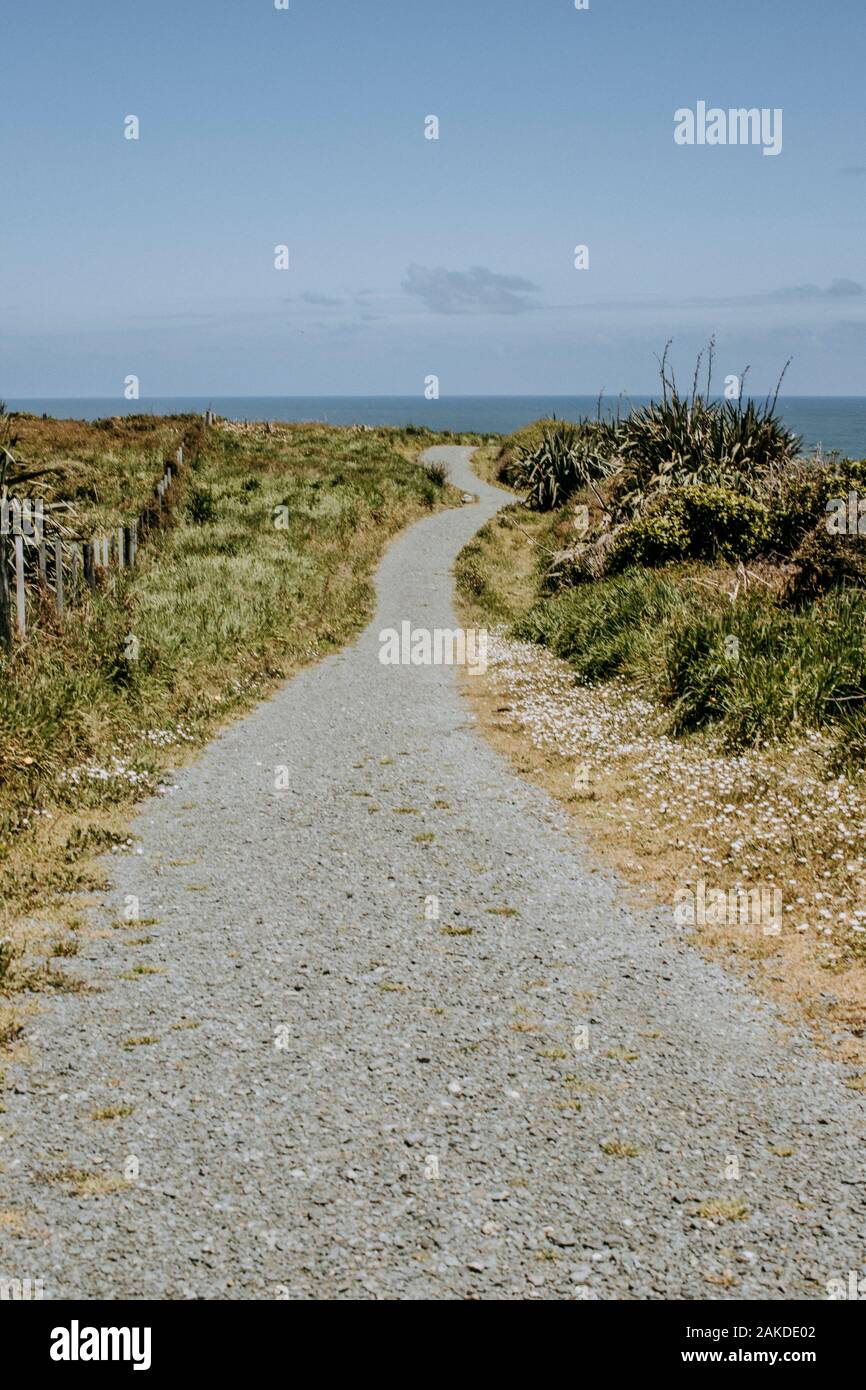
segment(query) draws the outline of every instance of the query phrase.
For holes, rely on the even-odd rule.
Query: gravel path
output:
[[[29,1031],[32,1063],[16,1069],[0,1125],[0,1275],[44,1279],[46,1297],[305,1297],[826,1298],[825,1283],[864,1263],[863,1103],[800,1035],[675,933],[669,912],[641,916],[621,902],[616,885],[570,837],[564,812],[542,792],[518,780],[475,730],[451,668],[382,666],[377,659],[382,627],[453,626],[451,565],[459,549],[504,498],[470,474],[466,448],[431,451],[480,502],[422,520],[392,546],[380,568],[376,620],[353,646],[296,676],[273,698],[215,740],[166,795],[147,802],[135,824],[141,852],[112,860],[106,924],[133,894],[151,924],[109,931],[64,967],[100,985],[100,991],[47,999]],[[716,1198],[729,1219],[711,1223],[697,1209]],[[95,1120],[93,1112],[127,1104],[132,1114]],[[288,788],[275,791],[275,767],[288,767]],[[438,897],[439,920],[424,914],[430,895]],[[26,1217],[17,1235],[10,1209]],[[130,975],[141,964],[163,973]]]

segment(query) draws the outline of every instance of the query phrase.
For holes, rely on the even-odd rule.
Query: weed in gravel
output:
[[[94,1121],[112,1121],[130,1116],[134,1112],[134,1107],[130,1104],[119,1104],[115,1105],[110,1105],[93,1111],[89,1118]]]
[[[717,1224],[741,1220],[745,1219],[749,1212],[748,1204],[741,1199],[731,1198],[711,1198],[701,1204],[696,1211],[697,1216]]]
[[[80,948],[80,944],[78,940],[73,937],[71,938],[58,938],[52,943],[51,950],[52,957],[75,957],[79,952]]]
[[[640,1151],[638,1147],[630,1142],[617,1139],[614,1139],[603,1142],[600,1147],[603,1153],[609,1156],[630,1158],[637,1157]]]
[[[62,1185],[69,1190],[70,1195],[86,1197],[108,1195],[130,1187],[129,1183],[116,1175],[90,1171],[69,1166],[65,1166],[52,1173],[45,1173],[38,1175],[40,1180],[52,1185]]]

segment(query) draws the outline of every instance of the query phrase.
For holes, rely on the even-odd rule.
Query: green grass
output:
[[[765,593],[753,591],[733,605],[720,587],[716,592],[702,584],[713,571],[677,568],[664,571],[630,569],[620,576],[577,587],[539,601],[514,627],[515,636],[540,643],[573,666],[580,682],[593,685],[622,675],[669,710],[669,730],[677,736],[712,727],[733,750],[834,726],[842,749],[862,748],[864,735],[863,711],[866,698],[866,592],[838,589],[816,603],[789,610]]]

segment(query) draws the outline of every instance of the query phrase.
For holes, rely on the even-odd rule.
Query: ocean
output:
[[[422,425],[434,430],[506,434],[544,415],[570,419],[596,415],[597,398],[589,396],[453,396],[431,401],[415,396],[204,397],[206,396],[141,398],[137,401],[113,398],[9,399],[8,408],[63,418],[93,419],[132,413],[201,413],[208,408],[227,418],[246,420],[319,421],[335,424]],[[817,448],[851,457],[866,457],[866,397],[790,397],[780,397],[779,411],[787,426],[802,438],[806,452]],[[651,398],[636,396],[623,401],[622,408],[645,403]],[[604,409],[616,412],[617,398],[605,398]]]

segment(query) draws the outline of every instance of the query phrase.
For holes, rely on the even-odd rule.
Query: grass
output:
[[[105,1122],[129,1117],[134,1112],[134,1107],[130,1104],[117,1104],[103,1107],[91,1112],[90,1119],[94,1121]]]
[[[341,429],[320,425],[241,425],[227,422],[209,430],[197,458],[188,460],[171,525],[146,536],[135,571],[116,572],[62,624],[46,609],[28,640],[0,659],[0,862],[4,886],[0,933],[35,944],[37,916],[101,887],[105,878],[93,857],[129,845],[125,819],[134,803],[157,786],[163,768],[184,758],[301,666],[343,645],[371,615],[374,567],[392,535],[416,518],[454,499],[441,474],[418,466],[417,455],[437,438],[422,430]],[[144,505],[166,454],[190,426],[190,419],[129,418],[92,424],[15,417],[19,461],[59,464],[64,472],[46,485],[50,498],[69,496],[82,534],[124,518]]]
[[[454,571],[458,595],[471,605],[479,623],[491,625],[514,622],[523,615],[537,593],[543,559],[553,538],[554,519],[548,514],[532,513],[515,504],[505,509],[484,526],[459,554]]]
[[[745,1219],[750,1212],[747,1203],[741,1199],[731,1198],[712,1198],[699,1205],[695,1214],[700,1217],[716,1224],[720,1224]]]
[[[581,683],[595,684],[623,676],[668,711],[668,729],[676,736],[712,727],[726,748],[738,750],[837,726],[840,743],[849,748],[863,742],[862,704],[866,697],[866,591],[835,590],[816,602],[792,610],[781,606],[766,591],[754,589],[732,605],[722,571],[688,566],[657,570],[628,569],[624,574],[566,590],[538,602],[512,626],[516,638],[540,643],[571,665]]]
[[[110,1195],[129,1187],[130,1183],[117,1175],[101,1173],[67,1166],[52,1173],[44,1173],[40,1175],[41,1180],[52,1185],[59,1185],[65,1187],[71,1196],[88,1197]]]
[[[600,1146],[603,1153],[608,1156],[613,1157],[618,1157],[633,1158],[638,1156],[640,1152],[639,1148],[629,1141],[624,1141],[616,1138],[611,1140],[603,1142]]]

